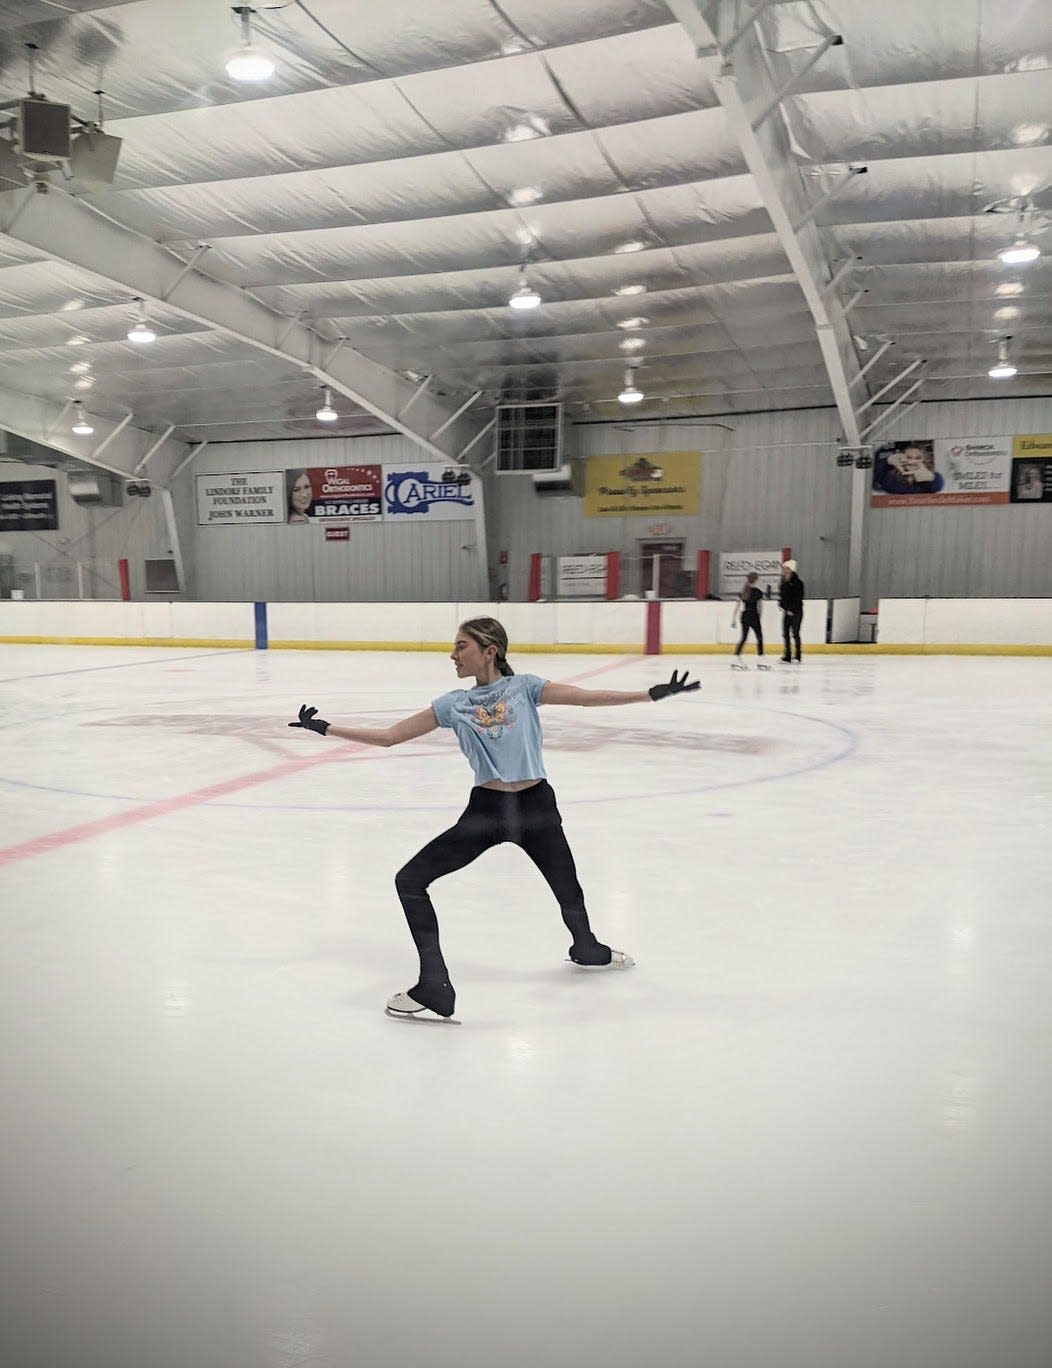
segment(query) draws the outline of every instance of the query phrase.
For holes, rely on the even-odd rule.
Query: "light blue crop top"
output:
[[[450,692],[433,701],[432,706],[438,725],[453,729],[461,749],[474,769],[476,786],[495,779],[507,782],[546,778],[542,756],[542,734],[538,710],[545,679],[534,675],[519,674],[501,678],[493,683]]]

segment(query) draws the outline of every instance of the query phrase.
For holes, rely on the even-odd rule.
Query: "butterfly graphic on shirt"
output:
[[[475,705],[473,717],[473,725],[478,733],[497,739],[502,735],[505,727],[514,725],[515,718],[514,711],[508,705],[506,699],[501,699],[496,702],[491,711],[483,704]]]

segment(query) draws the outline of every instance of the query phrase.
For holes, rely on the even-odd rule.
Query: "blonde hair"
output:
[[[490,646],[495,647],[495,664],[501,676],[513,676],[514,671],[506,659],[508,647],[508,639],[506,631],[496,619],[484,617],[469,620],[461,624],[459,630],[473,639],[483,652]]]

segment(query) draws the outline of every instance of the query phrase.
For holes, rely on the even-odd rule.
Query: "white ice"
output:
[[[586,975],[563,963],[569,942],[547,888],[520,851],[505,846],[433,888],[462,1025],[414,1025],[385,1018],[383,1000],[416,981],[416,957],[392,886],[396,869],[464,806],[471,774],[447,732],[390,751],[337,745],[285,727],[304,700],[331,718],[377,724],[415,712],[456,683],[445,655],[223,652],[0,646],[2,1061],[2,1361],[6,1368],[719,1368],[1047,1368],[1052,1358],[1052,955],[1049,841],[1051,660],[826,656],[739,675],[721,658],[519,656],[519,670],[610,688],[643,688],[685,663],[704,680],[701,694],[624,709],[545,709],[548,764],[598,934],[637,958],[629,973]]]

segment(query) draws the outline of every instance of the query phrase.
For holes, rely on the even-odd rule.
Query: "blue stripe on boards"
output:
[[[266,603],[256,601],[254,605],[255,615],[255,648],[259,650],[268,650],[268,637]]]

